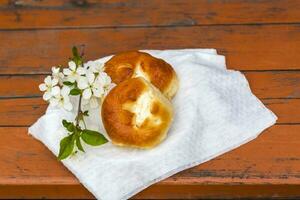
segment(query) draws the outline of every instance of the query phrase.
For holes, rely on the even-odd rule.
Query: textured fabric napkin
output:
[[[277,117],[269,110],[252,94],[246,79],[240,72],[226,69],[224,56],[218,55],[214,49],[185,49],[183,50],[144,50],[154,56],[162,58],[171,64],[177,73],[180,80],[180,88],[173,102],[175,113],[174,121],[165,141],[155,148],[150,150],[141,150],[117,147],[109,143],[96,148],[85,145],[86,153],[77,153],[77,155],[63,161],[63,163],[96,198],[106,200],[127,199],[147,187],[178,172],[204,162],[233,149],[257,137],[262,131],[275,123]],[[53,107],[48,107],[45,115],[29,128],[29,133],[42,142],[56,155],[58,154],[60,140],[67,134],[61,124],[62,118],[73,120],[75,115]],[[90,111],[90,118],[87,123],[89,127],[104,132],[98,109]],[[110,57],[106,57],[98,60],[105,62]]]

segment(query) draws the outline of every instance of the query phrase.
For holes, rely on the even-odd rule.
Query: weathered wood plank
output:
[[[13,0],[9,1],[0,1],[0,29],[53,28],[90,27],[135,26],[187,26],[200,25],[223,24],[242,24],[285,23],[295,23],[300,22],[300,16],[299,12],[300,6],[300,1],[290,0],[255,1],[241,0],[228,1],[218,0],[213,1],[207,0],[188,0],[184,1],[178,0],[154,0],[150,1],[144,0],[132,0],[128,1],[124,0],[106,0],[102,1],[90,0],[57,0],[45,1],[23,0]]]
[[[243,72],[247,79],[249,83],[250,87],[252,91],[257,97],[262,98],[300,98],[300,71],[276,71],[256,72],[252,72],[246,71],[248,72]]]
[[[205,48],[203,47],[217,48],[219,52],[225,54],[230,68],[248,70],[289,70],[300,69],[300,38],[299,13],[300,1],[289,0],[257,1],[239,0],[231,1],[217,0],[213,2],[209,0],[191,0],[187,1],[171,0],[162,1],[106,0],[101,1],[91,0],[56,0],[46,1],[24,0],[0,1],[0,74],[25,74],[48,73],[51,66],[57,64],[63,64],[70,54],[70,47],[76,44],[86,44],[87,59],[93,59],[116,52],[130,49]],[[267,98],[262,101],[278,115],[280,125],[273,126],[252,142],[224,155],[204,164],[182,172],[150,187],[134,198],[203,198],[264,197],[300,198],[300,163],[299,138],[300,124],[299,75],[299,71],[281,71],[251,72],[247,71],[246,75],[255,94],[261,98]],[[91,194],[58,162],[48,149],[28,135],[26,127],[0,127],[0,198],[67,198],[71,199],[92,198]],[[45,111],[46,105],[40,97],[31,98],[40,95],[37,88],[44,76],[13,76],[1,75],[0,80],[0,126],[29,126]]]
[[[28,126],[35,122],[40,116],[44,114],[47,104],[40,96],[36,98],[28,98],[6,99],[0,99],[0,126]],[[300,123],[300,114],[299,110],[300,106],[300,99],[265,99],[261,101],[277,115],[279,119],[278,119],[277,123]]]
[[[169,193],[172,189],[178,197],[185,198],[190,195],[190,197],[204,197],[239,196],[252,197],[259,194],[273,196],[278,195],[284,197],[291,196],[295,197],[300,195],[300,151],[298,151],[300,143],[299,137],[300,125],[275,125],[267,130],[255,140],[239,148],[196,167],[179,173],[161,182],[156,184],[138,195],[139,198],[153,198],[174,197]],[[79,186],[79,182],[72,176],[70,172],[60,164],[47,148],[27,134],[27,128],[0,128],[0,153],[2,157],[0,161],[0,193],[1,197],[12,197],[16,198],[25,197],[49,197],[90,198],[92,197],[83,187]],[[36,192],[30,193],[28,188],[35,189],[41,189],[43,193]],[[10,193],[16,188],[18,192]],[[206,188],[207,189],[195,192],[197,190]],[[282,189],[275,187],[280,185]],[[178,194],[174,189],[178,188]],[[250,190],[243,190],[243,187]],[[237,189],[242,189],[239,193]],[[260,154],[256,153],[259,150]]]
[[[272,198],[277,199],[285,198],[290,199],[300,199],[299,190],[299,185],[275,184],[277,185],[224,185],[226,184],[218,185],[214,184],[212,185],[205,185],[201,184],[197,185],[167,185],[155,184],[144,190],[131,199],[225,199],[240,198],[253,199],[255,198],[268,199]],[[10,185],[0,185],[0,192],[2,199],[95,199],[82,185],[32,185],[28,186]]]
[[[45,73],[49,73],[49,66],[60,64],[66,64],[66,59],[70,57],[70,50],[73,45],[86,44],[86,50],[87,60],[94,59],[107,55],[122,51],[134,49],[163,49],[186,48],[216,48],[222,54],[226,55],[228,67],[236,69],[243,70],[292,69],[300,69],[300,58],[298,55],[300,51],[300,25],[285,25],[243,26],[218,26],[190,27],[146,28],[133,28],[91,29],[69,30],[50,30],[28,31],[0,31],[0,41],[1,45],[0,52],[0,74]]]
[[[300,71],[267,71],[263,72],[249,71],[244,72],[244,73],[249,82],[249,83],[254,94],[261,98],[300,98]],[[16,76],[8,75],[2,75],[0,78],[0,98],[27,97],[37,96],[41,96],[43,94],[38,90],[38,85],[43,82],[46,75],[20,75]],[[50,68],[49,71],[50,74]]]
[[[299,123],[300,121],[300,99],[266,99],[262,101],[262,102],[277,115],[278,118],[277,123],[288,123],[286,124],[293,123]]]
[[[0,76],[0,98],[2,97],[6,98],[21,97],[25,97],[40,96],[43,94],[39,90],[38,86],[43,82],[46,75],[23,75],[19,76],[7,75],[3,75],[5,76]],[[51,69],[49,69],[49,74],[51,71]]]
[[[47,102],[43,101],[42,98],[38,97],[40,98],[29,98],[7,99],[1,99],[0,102],[0,110],[3,109],[0,112],[0,126],[27,126],[35,122],[39,117],[43,115],[45,111],[47,106]]]

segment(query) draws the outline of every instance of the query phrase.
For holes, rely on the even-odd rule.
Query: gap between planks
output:
[[[200,27],[204,27],[233,26],[272,26],[293,25],[300,25],[300,20],[299,22],[283,23],[262,23],[264,24],[256,23],[240,23],[242,24],[237,23],[233,24],[204,24],[184,25],[129,25],[109,26],[75,26],[65,27],[67,26],[62,27],[56,26],[58,27],[52,27],[28,28],[24,28],[6,29],[0,28],[1,33],[2,32],[23,31],[37,31],[66,30],[85,30],[96,29],[94,30],[101,29],[139,29],[150,28],[148,29],[155,28],[179,28]]]

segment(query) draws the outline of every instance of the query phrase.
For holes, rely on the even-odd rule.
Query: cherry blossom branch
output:
[[[71,96],[79,96],[77,114],[74,122],[70,122],[66,120],[62,120],[62,124],[68,133],[69,134],[60,141],[60,149],[58,157],[59,160],[63,160],[73,154],[73,152],[77,152],[76,148],[84,153],[84,151],[81,140],[90,145],[95,146],[99,146],[109,141],[100,133],[96,131],[87,129],[84,117],[89,117],[88,110],[83,111],[82,107],[88,106],[90,110],[99,106],[99,102],[113,86],[110,78],[103,70],[103,63],[95,61],[90,61],[86,63],[83,62],[83,54],[79,54],[77,48],[73,46],[72,51],[73,56],[68,63],[68,67],[62,70],[58,67],[52,67],[52,76],[47,76],[42,84],[39,85],[40,90],[44,92],[43,99],[51,104],[51,106],[57,106],[68,111],[73,110],[73,105],[70,100]],[[83,121],[84,129],[80,126],[80,121]]]
[[[76,126],[79,126],[79,122],[80,122],[79,116],[82,115],[81,104],[82,99],[82,95],[79,96],[79,101],[77,113],[76,122]]]

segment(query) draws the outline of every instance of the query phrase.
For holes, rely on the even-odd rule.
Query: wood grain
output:
[[[187,197],[222,197],[221,195],[236,197],[240,195],[246,197],[256,196],[256,190],[266,190],[262,195],[281,195],[286,197],[290,195],[299,195],[297,190],[300,179],[300,152],[298,148],[300,144],[299,137],[300,125],[289,126],[283,125],[277,125],[270,128],[255,140],[241,147],[216,158],[211,161],[179,173],[163,181],[156,184],[138,195],[136,198],[175,198],[176,196],[169,192],[173,190],[180,198]],[[11,128],[0,128],[0,153],[2,156],[0,162],[0,197],[7,197],[15,198],[26,197],[57,197],[76,198],[90,198],[92,197],[83,187],[79,186],[79,182],[75,179],[67,169],[63,167],[43,144],[28,136],[26,128]],[[248,186],[251,190],[243,190],[236,193],[231,193]],[[195,192],[202,188],[206,188],[209,192],[202,191]],[[43,194],[34,189],[45,189]],[[14,193],[9,193],[16,188],[20,188]],[[30,193],[30,187],[35,192]],[[11,145],[6,145],[9,140]],[[277,186],[283,187],[280,190]],[[258,150],[261,154],[257,154]],[[34,165],[31,163],[39,163]]]
[[[217,0],[213,1],[207,0],[187,0],[183,1],[179,0],[154,0],[150,1],[144,0],[132,0],[128,1],[124,0],[104,0],[100,1],[92,0],[56,0],[46,1],[24,0],[13,0],[9,1],[0,1],[0,25],[1,29],[26,29],[49,28],[67,28],[90,27],[130,27],[137,26],[141,27],[158,26],[186,26],[205,25],[228,24],[253,24],[276,23],[295,23],[300,22],[300,16],[299,12],[300,6],[300,2],[293,0],[252,1],[244,0],[237,0],[231,1]]]
[[[5,76],[0,76],[0,98],[9,98],[24,97],[41,96],[42,92],[38,89],[39,84],[43,83],[45,78],[48,75],[23,75],[19,76],[9,75],[3,75]],[[51,71],[51,69],[49,69],[49,74]]]
[[[300,71],[268,71],[262,72],[250,71],[246,71],[242,73],[244,73],[248,81],[253,92],[257,97],[262,98],[300,98]],[[32,97],[36,97],[42,95],[37,86],[42,83],[44,79],[47,75],[20,75],[16,76],[8,75],[2,75],[0,78],[0,98]]]
[[[148,28],[134,28],[126,29],[120,28],[98,29],[62,30],[8,31],[0,31],[0,42],[2,46],[0,49],[0,74],[20,74],[49,73],[49,68],[54,65],[60,64],[65,65],[67,60],[70,56],[70,50],[73,45],[86,44],[86,60],[94,59],[117,52],[133,49],[162,49],[185,48],[217,48],[220,54],[225,54],[229,68],[243,70],[268,70],[283,69],[287,70],[296,69],[300,69],[300,59],[299,55],[300,49],[300,25],[240,25],[238,26],[214,26],[188,27]]]
[[[243,70],[255,95],[262,99],[263,103],[279,117],[277,124],[267,130],[256,139],[243,146],[196,167],[181,172],[146,189],[133,198],[140,199],[253,198],[300,198],[300,108],[300,1],[294,0],[235,0],[231,1],[221,0],[150,0],[50,0],[0,0],[0,149],[0,198],[40,198],[89,199],[94,198],[44,145],[27,134],[27,128],[44,113],[47,105],[41,98],[37,86],[50,71],[51,66],[59,64],[65,65],[73,45],[85,44],[86,60],[94,59],[121,51],[136,49],[208,48],[216,48],[220,54],[224,54],[230,69]]]
[[[291,124],[295,123],[299,123],[300,111],[299,113],[300,103],[300,99],[267,99],[262,101],[265,105],[277,115],[278,119],[277,123]]]
[[[296,199],[300,198],[299,191],[299,185],[289,185],[285,184],[281,185],[232,185],[202,185],[204,184],[196,185],[159,185],[155,184],[144,190],[131,199],[218,199],[247,198],[274,199]],[[3,199],[76,199],[95,199],[82,185],[32,185],[28,186],[20,185],[6,185],[0,187],[0,193]],[[259,196],[257,193],[259,190]]]
[[[0,102],[0,108],[4,109],[0,112],[0,126],[28,126],[35,122],[38,118],[44,114],[48,104],[39,97],[37,98],[29,98],[7,99],[1,99]]]

